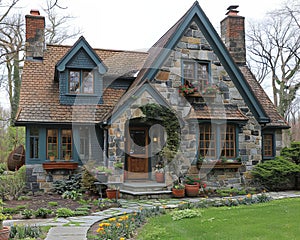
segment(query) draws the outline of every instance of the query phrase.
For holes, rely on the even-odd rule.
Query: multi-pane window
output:
[[[204,157],[211,158],[215,158],[216,156],[216,132],[210,127],[212,126],[208,124],[204,124],[199,126],[199,155]]]
[[[94,78],[93,73],[92,71],[82,70],[70,70],[69,73],[69,93],[72,94],[93,94],[94,92]]]
[[[273,134],[264,134],[263,137],[263,156],[266,157],[272,157],[274,156],[273,139]]]
[[[35,128],[31,128],[30,130],[30,134],[29,141],[30,147],[29,154],[30,158],[35,159],[39,158],[39,129]]]
[[[199,89],[201,91],[206,88],[209,84],[209,67],[208,63],[203,62],[191,61],[183,61],[183,74],[184,84],[191,84],[195,87]]]
[[[232,125],[227,125],[226,130],[226,132],[222,131],[221,132],[221,150],[222,148],[221,156],[224,156],[228,158],[234,158],[236,155],[235,150],[236,152],[236,148],[235,146],[236,142],[235,131],[235,127]]]
[[[47,132],[47,155],[48,157],[53,156],[56,158],[58,157],[58,129],[48,129]]]
[[[61,158],[66,158],[67,155],[70,159],[72,156],[72,130],[68,129],[69,130],[61,130]]]
[[[218,125],[205,124],[201,124],[199,127],[199,146],[198,151],[199,155],[209,159],[214,159],[220,157],[218,156],[223,156],[227,158],[236,158],[236,130],[235,126],[230,124],[226,126]]]

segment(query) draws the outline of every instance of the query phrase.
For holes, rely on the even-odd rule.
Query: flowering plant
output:
[[[176,189],[185,189],[185,185],[179,181],[175,181],[173,184],[173,188]]]
[[[0,230],[4,229],[3,228],[3,221],[7,219],[11,219],[11,216],[9,215],[3,214],[3,202],[0,198]]]
[[[211,85],[207,87],[202,90],[202,94],[216,94],[219,90],[218,86],[216,85]]]
[[[159,161],[155,166],[155,172],[162,173],[164,172],[164,165],[162,161]]]
[[[197,88],[192,85],[191,83],[186,83],[188,84],[181,85],[179,88],[179,93],[182,93],[186,95],[192,94],[196,92],[197,92]]]

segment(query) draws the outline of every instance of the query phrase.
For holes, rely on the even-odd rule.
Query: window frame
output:
[[[262,134],[262,156],[263,160],[267,160],[272,159],[274,158],[276,154],[275,145],[275,134],[270,132],[266,132]],[[271,138],[271,142],[269,147],[269,151],[272,153],[270,155],[266,155],[265,152],[265,147],[266,141],[265,143],[266,137],[267,136]]]
[[[235,159],[239,156],[237,154],[238,144],[238,127],[236,124],[232,123],[226,124],[226,132],[226,136],[223,135],[225,135],[224,131],[222,131],[222,128],[224,128],[224,125],[208,123],[209,122],[201,122],[203,123],[199,123],[198,144],[198,148],[197,153],[198,157],[200,156],[204,157],[209,160],[218,160],[218,155],[220,158],[223,156],[227,158],[230,159]],[[214,148],[211,148],[210,152],[214,151],[216,153],[213,155],[204,155],[201,153],[206,152],[207,152],[207,148],[201,148],[201,129],[204,128],[209,128],[209,131],[213,133],[214,137],[213,140],[214,140],[213,144]],[[226,146],[227,137],[230,132],[231,135],[233,137],[229,140],[233,142],[233,155],[227,156],[222,153],[227,150]],[[232,130],[228,133],[227,128],[228,130],[228,126]],[[207,142],[211,145],[211,141]],[[225,141],[225,147],[223,144]],[[222,137],[226,137],[225,139]]]
[[[193,86],[197,88],[201,91],[203,91],[206,87],[211,85],[211,63],[210,61],[196,60],[187,59],[183,59],[182,62],[181,67],[182,65],[182,85],[188,84],[192,84]],[[199,66],[205,66],[206,68],[207,77],[206,79],[202,78],[201,80],[199,77]],[[186,79],[186,69],[185,65],[189,65],[192,66],[193,64],[193,70],[192,77],[187,77]]]
[[[63,151],[63,138],[62,140],[63,135],[62,133],[64,130],[71,131],[71,152],[70,157],[71,159],[74,158],[74,146],[73,148],[74,141],[73,136],[73,132],[72,128],[47,128],[46,131],[46,159],[49,159],[49,141],[48,143],[49,137],[49,131],[55,131],[57,132],[56,141],[56,154],[55,159],[62,160],[64,160],[65,157]]]
[[[71,95],[91,95],[95,94],[95,74],[93,69],[76,69],[72,68],[67,70],[68,74],[67,78],[68,80],[67,89],[67,93]],[[71,91],[71,74],[72,72],[77,73],[75,72],[79,73],[79,86],[75,91]],[[87,76],[91,76],[92,78],[92,91],[90,92],[86,92],[84,91],[85,87],[84,85],[85,81],[85,73],[87,73]],[[78,88],[79,90],[79,92],[75,92]]]
[[[29,158],[34,160],[39,159],[39,139],[39,128],[30,128],[29,131]],[[38,131],[35,133],[33,133],[33,131]]]

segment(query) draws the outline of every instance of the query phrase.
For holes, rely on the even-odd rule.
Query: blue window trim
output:
[[[66,87],[67,87],[65,96],[66,95],[71,96],[98,96],[95,93],[95,73],[93,69],[87,68],[68,68],[67,71],[67,82]],[[91,71],[93,75],[93,93],[89,94],[90,93],[83,93],[82,91],[83,73],[85,71]],[[76,94],[74,93],[70,93],[70,73],[71,71],[75,71],[80,72],[80,92]]]
[[[211,61],[207,60],[201,60],[184,58],[182,59],[181,60],[181,83],[184,84],[184,62],[192,63],[197,64],[195,63],[200,64],[207,64],[208,66],[208,83],[211,84],[212,84],[212,80],[211,65]],[[197,74],[197,70],[195,67],[194,71],[195,71],[194,73],[196,77]]]
[[[271,160],[275,158],[276,154],[276,140],[275,133],[273,132],[263,132],[262,135],[262,160]],[[264,156],[264,136],[267,135],[272,135],[272,156]]]
[[[239,150],[238,152],[239,146],[239,132],[240,126],[238,123],[232,122],[228,122],[225,124],[229,124],[234,126],[235,128],[235,157],[232,159],[237,159],[239,156]],[[220,135],[220,127],[222,124],[213,123],[216,127],[216,156],[221,156],[221,151],[220,146],[221,142]],[[198,121],[198,123],[199,125],[204,124],[208,124],[212,125],[212,123],[211,122],[203,121]],[[197,142],[197,146],[199,146],[199,140],[200,142],[199,136],[199,132],[197,132],[197,137],[198,135]],[[197,152],[196,156],[198,160],[199,157],[199,150],[197,147]]]
[[[46,142],[45,140],[46,146],[45,144],[46,159],[48,159],[47,152],[47,146],[48,130],[52,130],[57,129],[58,131],[58,138],[57,143],[58,147],[57,160],[64,160],[61,157],[61,152],[62,154],[61,147],[61,134],[62,130],[71,130],[72,132],[72,160],[76,159],[75,158],[74,137],[74,130],[71,128],[65,128],[61,127],[57,128],[53,127],[47,127],[46,130]]]

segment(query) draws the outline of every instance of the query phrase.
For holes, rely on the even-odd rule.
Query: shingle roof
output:
[[[264,90],[258,82],[253,74],[248,67],[244,66],[245,67],[240,67],[240,69],[249,85],[251,89],[260,103],[266,113],[270,119],[270,122],[265,125],[269,127],[289,128],[288,124],[281,115],[277,111],[275,106],[270,99]]]
[[[98,106],[88,105],[74,106],[60,105],[59,100],[59,83],[54,81],[55,65],[67,52],[71,46],[62,46],[48,45],[44,55],[43,61],[25,61],[23,71],[19,110],[17,117],[17,123],[26,122],[58,122],[62,123],[79,122],[100,122],[112,109],[126,90],[109,88],[105,89],[103,96],[103,104]],[[127,51],[111,50],[95,49],[95,51],[103,61],[108,68],[107,76],[116,78],[121,76],[132,77],[142,66],[145,60],[147,53],[141,52]]]
[[[187,117],[187,119],[209,120],[211,119],[216,120],[216,119],[232,121],[247,121],[248,119],[239,109],[236,105],[230,104],[219,104],[217,103],[208,105],[204,103],[200,103],[196,104],[197,103],[193,104],[190,112]]]

